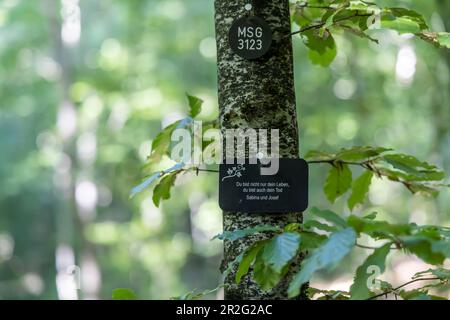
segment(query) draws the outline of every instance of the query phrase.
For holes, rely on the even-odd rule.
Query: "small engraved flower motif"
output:
[[[243,175],[242,176],[242,171],[245,171],[245,167],[242,165],[238,165],[237,167],[233,167],[227,170],[227,173],[228,175],[222,178],[222,182],[227,179],[235,177],[241,178]]]

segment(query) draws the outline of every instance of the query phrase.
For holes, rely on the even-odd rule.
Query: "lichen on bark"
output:
[[[279,154],[285,158],[299,158],[298,127],[295,101],[292,48],[290,16],[288,0],[266,0],[261,7],[253,8],[251,12],[246,11],[245,5],[253,1],[247,0],[215,0],[215,15],[218,58],[218,73],[220,120],[221,129],[278,129],[280,137]],[[253,61],[247,61],[233,53],[228,42],[228,34],[233,21],[245,15],[256,15],[264,19],[272,28],[274,41],[270,50],[264,57]],[[287,287],[293,275],[298,269],[302,257],[297,257],[284,280],[275,288],[266,292],[262,290],[249,274],[243,278],[239,285],[234,282],[235,267],[225,280],[225,299],[287,299]],[[302,213],[276,214],[250,214],[243,212],[235,213],[223,212],[223,226],[226,231],[241,229],[263,224],[283,227],[289,223],[302,221]],[[269,236],[268,234],[259,234],[235,241],[225,241],[222,270],[239,255],[255,242]],[[298,298],[305,298],[304,291]]]

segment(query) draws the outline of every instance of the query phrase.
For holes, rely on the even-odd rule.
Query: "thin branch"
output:
[[[294,36],[294,35],[298,34],[314,29],[319,29],[325,25],[325,23],[319,23],[321,24],[312,25],[304,27],[297,31],[293,32],[286,36],[286,37],[290,36]]]
[[[219,170],[205,169],[201,169],[197,168],[196,170],[200,172],[206,172],[215,173],[219,173]]]
[[[378,249],[377,247],[362,245],[357,243],[356,246],[357,247],[365,249],[373,250],[377,250]]]
[[[382,293],[369,298],[369,299],[366,300],[372,300],[383,296],[388,294],[396,292],[400,289],[413,283],[420,281],[428,281],[441,280],[440,278],[436,277],[431,277],[429,278],[420,278],[409,281],[397,287],[390,290],[386,291]]]
[[[357,243],[356,242],[356,247],[358,247],[363,249],[376,250],[380,248],[378,247],[364,245]],[[390,250],[395,250],[399,249],[399,248],[395,246],[396,247],[391,247]]]
[[[308,3],[305,3],[301,4],[297,4],[297,8],[304,8],[317,9],[332,10],[336,10],[336,8],[335,7],[327,6],[309,5]]]
[[[310,25],[302,28],[299,30],[291,33],[287,36],[292,36],[298,34],[314,29],[319,29],[326,25],[326,22],[322,22],[314,25]],[[349,20],[356,17],[369,17],[373,15],[371,14],[360,14],[357,12],[353,15],[334,20],[333,24],[332,26],[337,23],[344,21]]]
[[[339,162],[343,164],[351,165],[355,165],[362,166],[366,164],[366,162],[355,162],[345,161],[337,159],[332,159],[328,160],[315,160],[307,161],[308,164],[319,164],[324,163],[332,165],[336,162]]]

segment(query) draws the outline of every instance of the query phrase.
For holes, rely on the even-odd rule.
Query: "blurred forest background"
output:
[[[221,213],[217,203],[217,176],[211,173],[183,177],[170,200],[159,209],[152,204],[150,191],[130,201],[129,190],[141,181],[141,167],[150,150],[151,141],[163,126],[185,116],[187,109],[185,91],[206,100],[202,118],[211,119],[217,116],[216,57],[212,0],[0,0],[0,299],[110,299],[113,288],[128,287],[144,299],[163,299],[182,294],[192,289],[213,289],[220,283],[221,242],[209,240],[221,230]],[[357,145],[379,145],[415,155],[438,165],[450,173],[450,51],[437,49],[419,40],[391,32],[373,31],[379,45],[347,35],[338,36],[338,58],[329,69],[311,65],[300,37],[294,37],[296,82],[302,154],[311,149],[332,150]],[[444,190],[436,200],[411,195],[403,187],[379,179],[372,186],[367,206],[358,210],[376,209],[383,220],[450,225],[450,191]],[[450,30],[450,0],[404,0],[396,3],[422,12],[434,31]],[[361,249],[335,271],[314,277],[314,285],[321,288],[348,289],[356,265],[364,260],[365,252]],[[389,261],[387,273],[383,277],[400,284],[426,267],[413,257],[401,258],[394,255]],[[326,173],[320,165],[312,168],[310,204],[323,208],[329,206],[322,191]],[[350,214],[341,200],[336,206],[345,214]],[[73,278],[81,270],[80,291]]]

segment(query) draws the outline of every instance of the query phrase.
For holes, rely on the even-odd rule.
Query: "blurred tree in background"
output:
[[[183,176],[169,201],[156,209],[148,193],[129,201],[129,191],[140,179],[140,167],[150,152],[151,140],[165,125],[183,117],[187,111],[185,92],[190,92],[206,100],[202,115],[207,120],[217,116],[215,49],[212,0],[105,0],[99,1],[77,0],[1,0],[0,5],[0,240],[0,298],[38,298],[43,299],[110,298],[113,288],[130,287],[141,297],[150,299],[165,298],[181,294],[193,288],[204,289],[216,287],[221,280],[218,271],[222,243],[209,240],[221,230],[221,213],[217,203],[216,175]],[[307,59],[307,51],[299,37],[294,37],[296,78],[302,154],[311,149],[330,150],[357,145],[380,145],[416,155],[450,171],[450,55],[448,50],[438,50],[419,40],[391,32],[376,31],[379,45],[344,35],[337,37],[339,49],[337,60],[328,69],[315,66]],[[436,200],[411,195],[401,187],[378,179],[371,189],[369,207],[377,210],[380,217],[395,222],[449,225],[450,192],[444,189]],[[423,13],[432,29],[438,31],[450,30],[450,3],[446,0],[425,1],[405,0],[397,3]],[[350,258],[334,272],[314,279],[315,287],[345,289],[353,279],[349,269],[364,260],[363,254]],[[389,261],[393,271],[385,276],[393,282],[401,282],[424,267],[416,259],[394,258]],[[326,172],[316,166],[311,173],[311,203],[323,206],[327,203],[321,190]],[[81,277],[78,291],[76,277],[79,269]],[[382,5],[393,1],[375,1]]]

